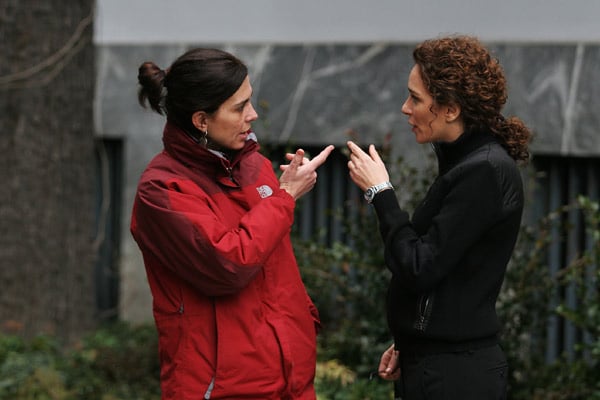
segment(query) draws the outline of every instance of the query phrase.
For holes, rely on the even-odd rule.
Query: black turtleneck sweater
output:
[[[519,231],[524,200],[521,177],[515,162],[489,132],[473,132],[461,135],[455,142],[434,144],[438,159],[439,173],[424,199],[410,219],[406,211],[401,210],[393,191],[382,191],[373,201],[385,247],[385,261],[392,274],[388,295],[388,323],[397,348],[401,353],[413,351],[430,353],[468,349],[495,343],[501,327],[494,308]]]

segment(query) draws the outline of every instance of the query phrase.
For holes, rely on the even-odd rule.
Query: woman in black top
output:
[[[365,193],[366,199],[374,205],[384,243],[386,264],[392,273],[388,294],[388,323],[395,342],[382,356],[379,372],[383,379],[396,380],[402,400],[425,399],[502,399],[506,397],[507,362],[497,340],[501,326],[495,313],[495,305],[519,230],[524,201],[522,183],[517,163],[527,161],[530,130],[517,118],[504,118],[501,111],[507,99],[506,81],[501,67],[475,37],[453,36],[424,41],[413,51],[414,65],[408,79],[408,97],[402,107],[418,143],[432,143],[438,159],[438,176],[412,218],[399,206],[385,166],[372,144],[366,154],[354,142],[347,142],[351,153],[348,165],[351,178]]]

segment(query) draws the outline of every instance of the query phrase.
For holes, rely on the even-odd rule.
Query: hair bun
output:
[[[138,82],[144,86],[151,85],[162,85],[163,80],[166,75],[165,71],[158,67],[155,63],[150,61],[146,61],[139,67],[138,74]]]
[[[160,114],[163,114],[162,102],[165,77],[167,73],[151,61],[147,61],[142,63],[138,70],[138,81],[141,87],[138,93],[138,98],[140,105],[144,107],[147,100],[151,108]]]

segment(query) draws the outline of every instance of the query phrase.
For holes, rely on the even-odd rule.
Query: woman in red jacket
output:
[[[154,157],[141,176],[133,208],[131,231],[142,252],[153,299],[153,312],[159,336],[162,399],[315,399],[313,384],[316,360],[316,333],[318,314],[302,283],[290,240],[296,200],[313,188],[317,177],[315,170],[326,160],[334,146],[329,146],[309,162],[301,149],[287,156],[290,164],[282,167],[283,172],[278,180],[270,161],[261,155],[251,124],[258,116],[251,102],[252,89],[246,66],[231,54],[216,49],[193,49],[182,55],[165,72],[152,62],[145,62],[139,67],[140,104],[166,116],[163,138],[164,150]]]

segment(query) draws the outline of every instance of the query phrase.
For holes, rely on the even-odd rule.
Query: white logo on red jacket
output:
[[[267,185],[263,185],[261,186],[256,188],[261,198],[265,198],[270,196],[273,194],[273,190]]]

